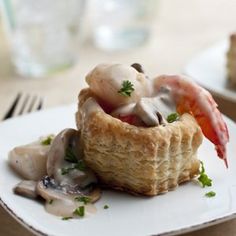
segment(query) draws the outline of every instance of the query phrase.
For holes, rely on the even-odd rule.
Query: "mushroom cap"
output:
[[[56,181],[60,183],[63,179],[63,177],[61,174],[61,168],[67,164],[66,159],[65,161],[66,151],[68,147],[69,147],[73,149],[75,151],[76,157],[82,155],[82,153],[80,145],[80,132],[74,129],[64,129],[55,137],[51,145],[51,147],[48,154],[47,165],[47,172],[48,176],[53,177]]]
[[[65,189],[63,187],[57,186],[53,180],[48,177],[45,177],[45,178],[38,182],[36,186],[36,191],[38,195],[39,195],[47,201],[56,200],[74,200],[76,197],[85,196],[89,197],[92,203],[98,200],[101,196],[101,192],[100,188],[97,187],[93,189],[93,190],[89,192],[85,191],[83,192],[82,190],[74,193],[72,194],[67,193]]]

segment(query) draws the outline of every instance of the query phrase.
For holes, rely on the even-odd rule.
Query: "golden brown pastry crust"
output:
[[[228,78],[232,83],[232,84],[236,85],[236,33],[235,33],[230,36],[229,43],[230,43],[228,51],[226,57],[227,55],[227,70]]]
[[[156,195],[160,193],[166,192],[176,187],[181,183],[190,180],[198,173],[199,167],[199,161],[196,156],[197,150],[201,143],[203,138],[201,130],[195,120],[191,115],[187,114],[182,115],[179,121],[162,126],[146,128],[133,126],[119,120],[107,114],[101,109],[93,109],[86,115],[87,103],[88,99],[91,99],[92,94],[89,89],[83,89],[79,96],[79,108],[76,116],[77,126],[81,131],[81,137],[83,140],[85,160],[89,167],[94,170],[101,181],[110,187],[127,191],[138,194],[149,195]]]

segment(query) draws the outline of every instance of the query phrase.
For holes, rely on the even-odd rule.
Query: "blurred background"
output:
[[[104,62],[117,62],[127,64],[138,62],[144,66],[146,73],[152,76],[162,73],[179,73],[183,71],[184,66],[196,53],[229,36],[229,34],[236,30],[236,0],[205,1],[201,0],[128,0],[106,0],[102,1],[96,0],[43,0],[39,1],[27,0],[1,0],[0,31],[0,100],[10,101],[15,94],[20,91],[38,93],[45,98],[46,107],[75,102],[79,89],[85,86],[84,75],[97,64]],[[1,106],[2,110],[6,109],[8,104],[2,101]],[[63,87],[64,96],[58,95]]]
[[[77,102],[77,97],[80,89],[86,86],[84,79],[85,75],[98,63],[109,62],[116,62],[129,65],[135,62],[142,64],[146,73],[151,77],[163,73],[173,74],[183,72],[185,66],[196,54],[222,40],[227,40],[232,32],[236,32],[236,0],[122,0],[42,0],[38,1],[32,0],[0,0],[0,116],[3,116],[18,93],[37,94],[43,98],[43,108],[65,105]],[[1,222],[0,235],[32,235],[14,221],[11,217],[0,208],[0,218]],[[226,223],[193,233],[192,235],[235,235],[235,220]],[[214,94],[222,112],[236,120],[235,103]]]

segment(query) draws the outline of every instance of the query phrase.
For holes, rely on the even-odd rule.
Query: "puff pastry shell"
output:
[[[189,114],[185,114],[181,116],[180,120],[163,126],[152,127],[148,128],[130,125],[105,113],[98,104],[92,93],[89,89],[85,89],[80,92],[79,99],[79,108],[76,114],[77,127],[81,130],[81,136],[84,147],[84,158],[88,166],[95,172],[102,183],[112,188],[123,190],[136,194],[148,195],[151,196],[166,192],[176,187],[181,183],[190,180],[198,173],[199,167],[199,161],[197,158],[197,150],[202,142],[203,135],[200,128],[193,117]]]

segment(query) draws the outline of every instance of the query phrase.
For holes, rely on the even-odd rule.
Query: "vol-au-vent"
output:
[[[101,182],[109,187],[145,195],[156,195],[175,188],[178,184],[194,178],[199,172],[199,161],[197,157],[197,149],[201,145],[203,137],[202,133],[214,144],[218,155],[227,165],[225,145],[228,141],[228,135],[227,128],[210,93],[182,76],[172,76],[164,75],[151,79],[134,67],[117,64],[101,64],[94,68],[86,77],[89,88],[82,90],[79,95],[78,111],[76,115],[77,127],[81,132],[84,151],[84,160],[96,174]]]

